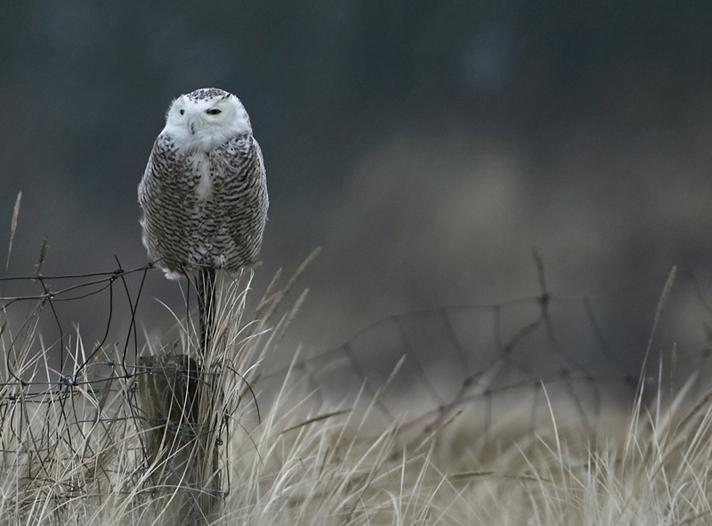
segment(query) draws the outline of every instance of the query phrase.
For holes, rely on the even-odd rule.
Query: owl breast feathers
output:
[[[265,169],[260,148],[249,129],[239,131],[237,135],[195,147],[184,148],[182,137],[167,127],[156,139],[142,180],[139,186],[139,202],[144,213],[141,223],[143,230],[143,242],[151,259],[171,277],[188,274],[204,267],[234,271],[255,262],[260,249],[267,216],[268,200]]]

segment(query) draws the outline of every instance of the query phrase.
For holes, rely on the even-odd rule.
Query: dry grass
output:
[[[516,432],[517,409],[493,419],[502,423],[486,435],[469,423],[467,410],[450,414],[427,432],[403,429],[396,420],[387,427],[375,427],[370,416],[373,400],[363,392],[344,397],[342,404],[326,405],[306,387],[297,370],[291,370],[276,391],[261,387],[261,365],[280,339],[299,305],[281,314],[291,280],[280,290],[271,285],[252,320],[246,319],[245,301],[250,279],[240,281],[225,284],[216,301],[216,333],[207,356],[196,353],[196,329],[176,315],[175,347],[164,348],[160,342],[150,342],[132,377],[98,384],[86,373],[86,382],[74,387],[70,398],[46,394],[33,398],[12,382],[9,370],[3,372],[0,412],[0,520],[6,524],[208,524],[291,525],[322,524],[347,525],[529,525],[675,525],[712,523],[709,482],[712,455],[710,395],[691,405],[684,387],[672,402],[649,411],[640,404],[628,411],[605,413],[609,426],[600,425],[596,436],[561,417],[555,394],[546,391],[549,413],[533,432]],[[33,352],[44,345],[37,330],[15,352],[20,376],[37,382],[49,368],[46,354]],[[9,329],[0,340],[6,354],[13,339]],[[83,356],[82,339],[76,338],[74,353]]]

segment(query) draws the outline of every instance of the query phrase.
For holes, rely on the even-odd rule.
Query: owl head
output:
[[[166,116],[166,124],[163,132],[171,135],[177,147],[187,150],[199,150],[208,151],[239,135],[252,133],[249,117],[241,101],[234,95],[218,88],[202,88],[180,96],[171,103]]]

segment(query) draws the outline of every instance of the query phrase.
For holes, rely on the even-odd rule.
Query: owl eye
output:
[[[221,109],[217,109],[213,108],[215,109],[210,109],[206,110],[206,113],[210,115],[216,115],[221,113]]]
[[[185,114],[185,110],[184,109],[180,109],[179,111],[180,115],[184,115]]]

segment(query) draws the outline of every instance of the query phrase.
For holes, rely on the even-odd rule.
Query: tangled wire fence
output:
[[[676,271],[647,278],[596,296],[561,296],[550,291],[541,257],[535,254],[538,292],[532,296],[498,304],[449,306],[392,316],[367,327],[340,346],[292,361],[288,366],[269,368],[257,347],[275,343],[293,313],[283,315],[270,335],[264,319],[223,328],[241,355],[239,363],[222,356],[201,363],[191,358],[190,286],[186,295],[186,318],[178,337],[182,344],[152,346],[138,330],[140,305],[153,265],[125,269],[116,258],[117,268],[104,272],[47,276],[38,271],[31,275],[0,277],[2,316],[0,335],[5,365],[0,384],[0,451],[5,461],[3,469],[24,470],[22,478],[28,485],[57,484],[59,468],[72,475],[63,479],[64,490],[55,498],[70,499],[89,488],[99,494],[120,477],[123,487],[111,491],[131,493],[148,482],[152,499],[159,488],[186,485],[186,468],[202,450],[201,474],[193,483],[196,493],[222,495],[230,491],[228,474],[230,427],[240,424],[236,409],[245,397],[259,402],[291,377],[303,383],[328,417],[344,396],[362,390],[365,405],[373,405],[384,422],[399,421],[401,430],[435,431],[466,410],[473,410],[481,434],[491,433],[513,400],[524,406],[528,428],[535,428],[544,399],[564,400],[575,419],[593,434],[605,405],[632,399],[644,389],[652,394],[670,391],[695,372],[695,389],[703,388],[712,350],[712,333],[707,324],[712,310],[707,301],[705,280],[693,271]],[[96,341],[89,346],[63,314],[62,306],[88,304],[100,299],[106,311]],[[260,308],[271,315],[295,281],[291,279],[283,291],[268,290]],[[112,474],[104,460],[120,451],[123,477]],[[172,477],[155,477],[158,466],[168,465]],[[244,302],[245,289],[233,284],[233,296]]]

